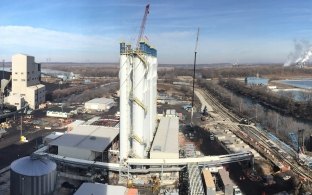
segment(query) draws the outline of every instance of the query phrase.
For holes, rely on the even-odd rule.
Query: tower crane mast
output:
[[[194,60],[193,75],[193,87],[192,102],[191,117],[191,123],[193,123],[193,113],[194,109],[193,111],[194,107],[194,98],[195,82],[195,77],[196,63],[197,51],[198,41],[199,33],[199,29],[198,27],[197,32],[196,41],[194,55]]]
[[[139,35],[137,40],[136,49],[139,50],[139,48],[140,42],[144,33],[146,21],[147,19],[147,15],[149,14],[149,10],[150,4],[147,4],[145,8],[145,11],[143,19],[141,24],[140,29]]]

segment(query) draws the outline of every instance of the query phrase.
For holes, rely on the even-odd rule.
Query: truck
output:
[[[202,113],[201,119],[202,121],[206,121],[209,115],[207,110],[207,106],[205,106]]]
[[[250,125],[251,124],[250,120],[246,118],[242,118],[240,121],[240,124]]]
[[[242,193],[240,189],[239,190],[238,186],[234,185],[233,188],[233,195],[242,195]]]

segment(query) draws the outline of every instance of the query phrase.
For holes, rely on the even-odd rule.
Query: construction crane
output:
[[[196,65],[197,49],[198,43],[199,31],[199,27],[197,30],[197,34],[195,47],[194,56],[194,60],[193,75],[193,87],[192,102],[191,118],[191,125],[193,122],[193,114],[194,102],[194,98],[195,82],[195,75]]]
[[[149,10],[150,4],[147,4],[145,8],[145,11],[143,19],[140,27],[140,31],[138,37],[136,47],[137,50],[139,50],[140,42],[142,39],[143,33],[144,35],[145,26],[147,18],[148,13],[149,15]]]

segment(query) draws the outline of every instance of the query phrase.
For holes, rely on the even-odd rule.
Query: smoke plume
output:
[[[292,52],[288,55],[288,59],[287,60],[284,64],[284,66],[289,66],[294,63],[297,64],[303,64],[309,60],[311,58],[312,54],[312,46],[308,41],[304,40],[299,40],[301,41],[295,40],[294,43],[294,52]]]

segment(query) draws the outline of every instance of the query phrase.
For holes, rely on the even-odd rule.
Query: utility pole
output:
[[[258,113],[258,104],[256,104],[256,121],[257,123]]]
[[[196,63],[197,51],[198,41],[199,33],[199,29],[198,27],[197,34],[195,47],[194,56],[194,60],[193,75],[193,87],[192,102],[191,117],[191,124],[193,124],[193,120],[194,104],[194,98],[195,82],[195,77]]]
[[[276,113],[276,134],[278,134],[278,119],[279,121],[278,113]]]
[[[240,100],[239,111],[241,114],[242,110],[241,112],[242,102],[242,97]]]

